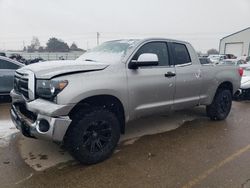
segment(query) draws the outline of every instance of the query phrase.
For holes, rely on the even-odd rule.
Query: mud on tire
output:
[[[119,122],[116,116],[111,112],[106,109],[96,108],[89,111],[83,110],[78,111],[72,122],[71,126],[65,140],[67,148],[68,148],[72,156],[76,158],[79,161],[84,164],[94,164],[102,161],[110,157],[118,143],[120,136],[120,127]]]

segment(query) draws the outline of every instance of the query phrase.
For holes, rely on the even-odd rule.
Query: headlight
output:
[[[68,82],[67,80],[37,80],[36,85],[36,95],[39,97],[48,99],[53,100],[57,95],[59,93],[67,86]]]

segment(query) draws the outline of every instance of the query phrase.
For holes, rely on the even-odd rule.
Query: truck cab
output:
[[[17,128],[26,136],[41,139],[45,139],[65,144],[73,156],[82,163],[93,164],[104,160],[112,154],[119,140],[121,134],[125,133],[126,123],[138,118],[155,114],[164,113],[168,111],[189,108],[199,105],[206,106],[207,116],[213,120],[224,120],[229,114],[232,103],[232,96],[239,88],[241,78],[237,67],[209,64],[202,65],[194,49],[188,42],[159,38],[138,40],[134,39],[109,41],[85,53],[75,61],[43,62],[27,66],[16,71],[15,76],[15,88],[11,91],[12,101],[11,117]]]

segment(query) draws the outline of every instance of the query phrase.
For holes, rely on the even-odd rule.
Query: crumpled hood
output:
[[[30,70],[31,71],[35,74],[36,78],[43,79],[50,79],[57,76],[68,74],[78,73],[82,72],[99,71],[104,69],[109,66],[108,64],[92,62],[68,60],[61,60],[59,61],[51,61],[35,63],[24,67],[20,69],[18,69],[18,72],[22,72],[26,70]]]

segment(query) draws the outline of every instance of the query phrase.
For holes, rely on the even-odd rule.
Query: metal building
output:
[[[246,56],[250,56],[250,27],[232,34],[225,37],[220,40],[220,44],[219,49],[220,54],[232,54],[238,57],[246,55]]]

